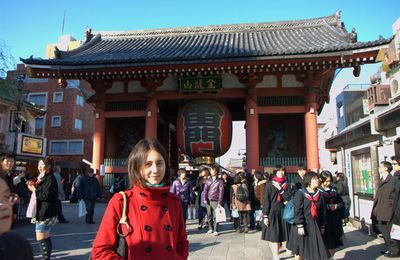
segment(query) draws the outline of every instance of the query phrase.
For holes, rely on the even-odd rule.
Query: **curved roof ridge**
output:
[[[293,20],[269,22],[251,23],[216,25],[204,26],[182,27],[171,28],[151,29],[121,31],[95,31],[94,34],[101,34],[103,39],[127,38],[161,36],[162,35],[179,35],[205,33],[212,33],[241,32],[266,30],[271,30],[303,28],[320,25],[327,23],[332,26],[338,26],[341,22],[340,17],[336,14],[324,17]]]
[[[72,50],[66,51],[59,51],[60,55],[59,59],[60,58],[66,58],[72,56],[85,50],[88,49],[94,45],[101,40],[101,35],[99,34],[97,34],[89,41],[85,43],[80,43],[82,44],[78,47]]]

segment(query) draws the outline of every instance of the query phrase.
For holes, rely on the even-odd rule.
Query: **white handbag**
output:
[[[215,211],[216,213],[216,223],[225,222],[226,222],[226,216],[225,209],[220,205],[219,204]]]

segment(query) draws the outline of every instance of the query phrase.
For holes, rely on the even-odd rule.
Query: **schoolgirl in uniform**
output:
[[[267,185],[265,189],[264,198],[263,216],[264,216],[263,222],[265,224],[262,230],[262,239],[272,243],[272,251],[274,259],[279,259],[279,254],[281,243],[287,241],[289,237],[290,225],[283,220],[282,216],[285,205],[288,202],[292,196],[292,187],[286,178],[286,169],[281,166],[277,166],[274,170],[274,175],[271,181]]]
[[[310,172],[305,175],[304,188],[298,191],[297,192],[294,199],[295,207],[295,223],[297,227],[299,236],[298,247],[298,254],[297,259],[318,260],[328,259],[330,257],[329,252],[326,247],[322,235],[324,234],[326,225],[326,208],[321,190],[318,189],[319,183],[319,177],[317,173],[313,172]]]
[[[326,224],[325,233],[323,234],[323,238],[328,249],[332,257],[333,257],[337,248],[343,245],[343,235],[344,233],[342,223],[342,218],[340,213],[340,209],[345,206],[340,196],[337,192],[331,185],[333,179],[332,174],[328,171],[322,171],[320,175],[322,184],[321,186],[323,193],[322,193],[327,210],[326,213]]]

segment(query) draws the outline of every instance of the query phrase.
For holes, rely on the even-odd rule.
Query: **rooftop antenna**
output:
[[[64,35],[64,31],[65,17],[66,13],[65,9],[63,15],[62,28],[61,35]]]

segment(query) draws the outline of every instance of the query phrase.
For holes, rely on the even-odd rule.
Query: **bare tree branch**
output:
[[[7,46],[4,40],[0,39],[0,78],[6,78],[7,74],[7,71],[16,68],[16,65],[15,58],[12,56],[11,51],[9,46]]]

